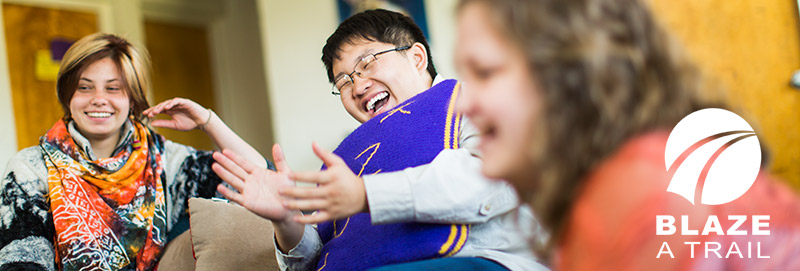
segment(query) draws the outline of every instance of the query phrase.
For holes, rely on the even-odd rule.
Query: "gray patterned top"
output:
[[[0,180],[0,271],[11,270],[56,270],[55,255],[53,243],[55,231],[48,198],[47,169],[43,159],[42,150],[38,145],[20,150],[9,162]],[[189,197],[210,197],[217,196],[216,187],[222,181],[211,169],[211,165],[214,161],[212,157],[212,151],[202,151],[167,140],[163,159],[166,178],[165,191],[167,206],[167,233],[172,236],[172,231],[186,230],[176,226],[180,217],[187,213]],[[90,159],[96,160],[87,140],[70,123],[68,129],[77,145],[86,152]],[[122,142],[133,133],[133,126],[128,123],[123,126]],[[131,263],[124,270],[135,268],[136,264]],[[122,149],[119,145],[113,154]],[[272,164],[268,162],[271,169]]]

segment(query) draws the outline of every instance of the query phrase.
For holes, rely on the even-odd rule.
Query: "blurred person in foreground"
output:
[[[356,14],[344,21],[328,39],[322,51],[328,77],[347,112],[361,123],[332,153],[313,145],[314,152],[324,163],[327,169],[317,172],[291,172],[278,146],[273,149],[278,172],[254,169],[229,152],[214,155],[219,164],[213,168],[238,191],[219,187],[225,196],[274,223],[277,257],[283,270],[363,270],[376,267],[388,270],[545,270],[529,249],[526,238],[544,239],[545,235],[533,230],[537,225],[528,207],[520,207],[516,193],[508,183],[488,180],[480,174],[481,158],[475,148],[478,141],[477,132],[469,121],[453,110],[461,85],[455,80],[446,80],[437,74],[432,62],[429,47],[421,30],[410,18],[399,13],[383,10],[372,10]],[[293,180],[318,184],[312,187],[294,187]],[[304,216],[298,210],[316,212]]]
[[[459,107],[481,132],[480,150],[484,159],[482,171],[486,176],[509,180],[533,207],[535,212],[551,235],[550,243],[540,249],[542,253],[556,270],[800,270],[800,204],[792,190],[773,179],[763,169],[747,193],[730,203],[719,205],[693,205],[681,196],[666,192],[671,176],[664,166],[665,145],[671,129],[686,115],[712,104],[698,98],[699,91],[711,91],[702,86],[698,72],[682,55],[642,2],[635,0],[461,0],[458,9],[458,39],[455,58],[459,72],[465,82],[465,92]],[[657,215],[672,215],[676,233],[658,235]],[[768,235],[753,235],[752,215],[768,215]],[[730,230],[743,216],[746,220],[732,236]],[[670,254],[663,250],[665,242],[671,249]],[[701,230],[693,234],[682,228]]]
[[[257,167],[266,168],[269,164],[258,152],[239,137],[212,111],[188,99],[174,98],[149,108],[145,94],[150,86],[150,59],[146,51],[115,35],[98,33],[82,38],[71,46],[64,56],[58,75],[56,93],[65,115],[40,139],[40,145],[23,149],[10,160],[0,182],[0,270],[154,270],[169,239],[182,228],[175,226],[180,217],[186,214],[189,197],[212,197],[221,181],[211,169],[213,152],[200,150],[167,140],[146,125],[145,120],[161,113],[169,115],[170,119],[152,121],[150,125],[185,131],[198,128],[206,132],[218,147],[235,150]]]

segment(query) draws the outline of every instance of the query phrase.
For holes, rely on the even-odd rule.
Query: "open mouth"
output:
[[[112,116],[114,114],[110,112],[85,112],[86,115],[92,118],[108,118]]]
[[[378,112],[385,106],[388,101],[389,94],[385,91],[379,93],[374,96],[368,101],[365,104],[365,108],[366,112],[373,114],[377,113]]]

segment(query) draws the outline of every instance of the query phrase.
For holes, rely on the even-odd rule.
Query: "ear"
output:
[[[428,65],[428,56],[427,51],[424,45],[416,41],[409,50],[409,54],[418,72],[422,75],[428,75],[427,69]]]

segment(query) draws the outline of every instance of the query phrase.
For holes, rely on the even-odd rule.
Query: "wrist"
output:
[[[363,178],[359,178],[362,191],[361,189],[361,191],[363,196],[363,200],[362,205],[361,212],[366,213],[370,213],[369,202],[364,181],[364,179]]]
[[[206,118],[205,122],[197,126],[198,129],[205,131],[208,126],[212,120],[214,113],[210,108],[206,108],[208,113],[208,117]]]
[[[294,221],[293,217],[297,215],[303,214],[299,211],[290,211],[288,215],[286,217],[278,219],[270,219],[272,222],[275,228],[280,228],[285,230],[297,227],[297,225],[302,225],[299,223]]]

